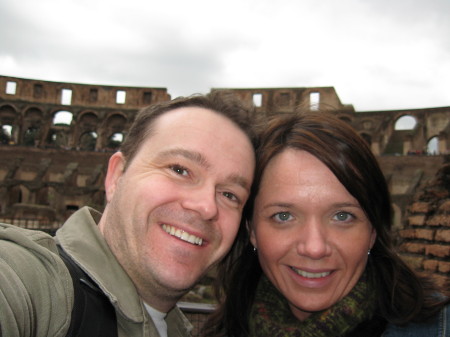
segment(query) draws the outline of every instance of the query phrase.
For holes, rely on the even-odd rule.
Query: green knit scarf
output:
[[[254,304],[251,311],[249,323],[250,333],[250,337],[319,337],[342,336],[351,331],[360,323],[369,319],[373,316],[376,305],[376,295],[374,290],[370,288],[364,274],[349,294],[333,306],[325,311],[319,312],[313,314],[303,321],[299,321],[292,313],[287,301],[283,296],[263,274],[260,280],[257,287]]]

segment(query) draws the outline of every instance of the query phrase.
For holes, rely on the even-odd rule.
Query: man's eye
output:
[[[275,214],[274,213],[273,217],[276,221],[280,222],[284,222],[290,220],[292,216],[289,212],[280,212]]]
[[[187,176],[189,174],[188,170],[184,167],[179,165],[172,165],[171,168],[173,171],[179,175]]]
[[[236,195],[230,192],[223,192],[223,195],[227,198],[233,201],[239,201],[239,200]]]

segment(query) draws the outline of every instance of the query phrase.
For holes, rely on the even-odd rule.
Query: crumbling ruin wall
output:
[[[169,100],[170,96],[165,88],[151,88],[93,85],[43,81],[0,76],[0,221],[11,222],[24,227],[36,228],[55,231],[73,211],[85,205],[89,205],[101,210],[104,204],[104,191],[103,182],[109,157],[119,147],[139,108],[153,103]],[[370,145],[380,164],[388,182],[394,211],[394,229],[404,241],[402,251],[408,261],[420,270],[435,273],[441,281],[450,278],[449,263],[450,251],[449,230],[450,204],[446,177],[448,170],[444,168],[436,175],[449,151],[450,143],[450,107],[403,110],[357,112],[352,105],[342,104],[333,87],[304,88],[216,88],[211,90],[232,90],[244,101],[252,105],[263,116],[279,113],[290,113],[302,109],[330,111],[350,124]],[[396,124],[404,115],[415,119],[415,125],[408,129],[398,131]],[[437,145],[437,153],[428,153],[428,145],[433,139]],[[69,122],[57,119],[61,115],[69,118]]]
[[[402,254],[407,262],[417,269],[424,272],[433,274],[441,286],[450,287],[450,171],[450,157],[447,162],[441,166],[434,179],[416,193],[411,203],[407,208],[406,220],[404,228],[398,233],[403,240],[403,242],[400,247]]]

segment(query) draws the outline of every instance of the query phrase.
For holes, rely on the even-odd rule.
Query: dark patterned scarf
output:
[[[292,313],[287,301],[283,296],[271,283],[263,274],[259,282],[255,297],[255,301],[251,311],[249,325],[251,337],[321,337],[344,336],[355,328],[358,324],[371,318],[374,314],[376,303],[376,292],[371,290],[364,275],[358,282],[348,295],[333,306],[325,311],[314,313],[303,321],[299,321]]]

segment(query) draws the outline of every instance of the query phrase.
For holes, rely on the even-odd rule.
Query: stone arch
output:
[[[448,117],[448,113],[441,112],[437,112],[428,115],[425,121],[427,128],[428,136],[431,138],[433,135],[437,135],[449,128],[450,124],[449,118]]]
[[[42,132],[43,125],[44,119],[44,113],[39,109],[35,107],[30,107],[25,111],[24,115],[24,119],[22,132],[21,139],[21,143],[26,146],[35,146],[39,145],[40,140]]]
[[[0,107],[0,144],[12,144],[17,143],[17,134],[20,128],[19,124],[20,122],[18,113],[12,105],[4,105]]]
[[[11,206],[18,203],[22,203],[23,199],[23,195],[20,186],[16,185],[11,187],[10,187],[7,194],[8,196],[8,206]]]
[[[79,115],[77,124],[81,126],[82,127],[89,127],[94,128],[96,129],[99,123],[99,118],[97,114],[93,111],[85,111]]]
[[[53,119],[52,124],[54,126],[70,126],[71,123],[73,118],[73,113],[69,111],[65,110],[58,110],[60,111],[56,111],[53,115]]]
[[[78,118],[77,124],[76,125],[76,129],[74,133],[74,137],[77,141],[77,146],[80,146],[80,139],[85,134],[94,132],[92,133],[98,134],[98,127],[100,123],[99,116],[98,118],[97,114],[91,111],[86,111],[81,114]]]
[[[16,185],[10,188],[8,192],[8,202],[9,206],[11,206],[15,204],[21,204],[26,203],[29,201],[30,195],[30,191],[24,185],[20,184],[21,185]]]
[[[121,141],[118,142],[119,133],[123,139],[125,135],[125,131],[127,126],[127,118],[123,115],[118,113],[114,113],[116,114],[111,115],[107,118],[101,131],[102,136],[102,142],[101,147],[108,149],[116,149],[120,145]]]
[[[122,143],[124,139],[124,133],[120,132],[116,132],[107,138],[106,148],[110,150],[115,150],[119,148]]]
[[[64,130],[59,129],[51,128],[47,134],[46,145],[50,147],[61,148],[66,148],[68,144],[68,136],[66,131]]]
[[[54,201],[56,197],[56,191],[54,188],[50,187],[43,187],[36,192],[36,204],[48,206],[52,206],[54,205]]]
[[[73,118],[73,113],[69,111],[65,110],[56,110],[52,115],[52,120],[51,125],[47,132],[45,139],[46,146],[57,148],[68,148],[69,144],[70,132],[70,128]]]
[[[80,150],[89,151],[93,151],[96,149],[96,145],[98,136],[96,132],[92,131],[89,131],[82,133],[79,139],[78,146]]]
[[[0,125],[0,144],[5,145],[13,143],[12,136],[12,131],[13,127],[11,125],[7,124],[4,124]]]
[[[395,120],[394,126],[394,130],[412,130],[417,126],[418,122],[417,118],[415,116],[411,115],[402,115]]]
[[[427,142],[427,146],[426,148],[427,154],[431,154],[433,155],[438,154],[440,153],[439,148],[439,137],[437,136],[432,136]]]

